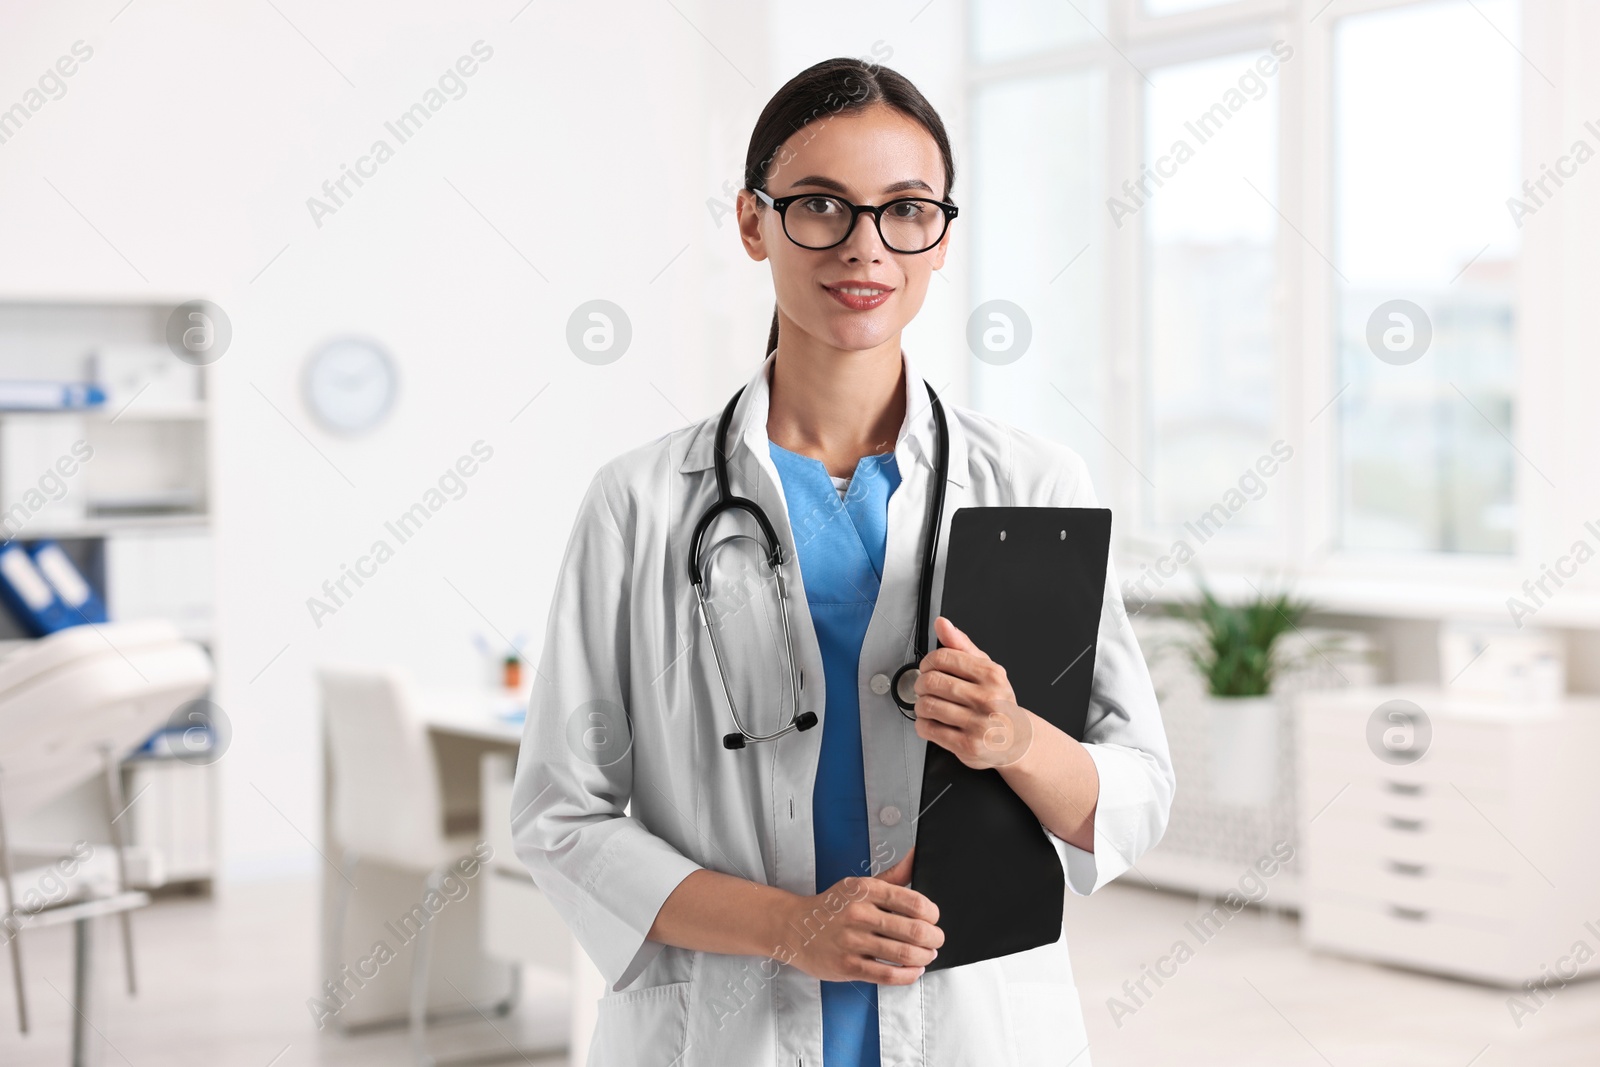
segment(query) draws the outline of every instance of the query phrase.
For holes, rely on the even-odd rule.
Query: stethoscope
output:
[[[737,729],[722,738],[726,749],[742,749],[748,742],[773,741],[791,732],[811,729],[819,720],[814,712],[798,710],[800,682],[787,608],[788,596],[782,572],[783,553],[774,529],[763,509],[751,499],[730,495],[725,437],[743,386],[728,402],[719,421],[715,445],[715,469],[719,499],[702,515],[693,532],[689,556],[689,573],[698,601],[702,623],[706,628],[721,684]],[[771,734],[756,734],[746,728],[731,690],[716,629],[708,607],[701,558],[701,544],[711,523],[722,513],[737,510],[747,511],[759,526],[763,537],[766,562],[775,580],[790,674],[791,715],[788,723]],[[928,650],[929,615],[935,559],[949,465],[947,427],[941,401],[931,385],[925,383],[939,430],[934,482],[927,512],[923,562],[920,575],[914,656],[893,674],[890,691],[904,718],[914,721],[915,685],[919,673],[918,665]],[[712,553],[732,540],[755,538],[735,533],[711,546]]]

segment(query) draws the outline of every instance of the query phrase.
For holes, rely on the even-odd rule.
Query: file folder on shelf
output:
[[[108,621],[104,602],[59,544],[53,540],[36,543],[29,550],[36,568],[53,589],[59,599],[68,609],[73,624],[86,622],[101,623]]]
[[[37,568],[30,553],[19,544],[12,542],[0,547],[0,598],[19,624],[32,636],[39,637],[68,627],[79,620]]]
[[[99,407],[105,403],[105,392],[97,383],[0,379],[0,411],[42,411]]]

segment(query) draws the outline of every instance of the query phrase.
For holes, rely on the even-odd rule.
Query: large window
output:
[[[1069,444],[1088,458],[1103,501],[1118,509],[1118,543],[1136,553],[1202,541],[1218,567],[1296,565],[1334,553],[1344,562],[1407,572],[1413,560],[1511,559],[1531,518],[1519,512],[1519,489],[1533,473],[1519,450],[1518,273],[1524,250],[1507,200],[1521,192],[1528,69],[1518,0],[1365,0],[1348,13],[1318,0],[1110,0],[1079,5],[975,1],[971,6],[972,308],[1009,300],[1026,313],[1033,347],[1015,363],[980,356],[971,363],[975,401],[997,416]]]

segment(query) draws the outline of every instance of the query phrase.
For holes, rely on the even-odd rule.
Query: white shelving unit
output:
[[[212,470],[210,368],[186,364],[166,349],[167,318],[188,296],[163,300],[111,298],[104,300],[0,299],[0,380],[96,381],[97,356],[109,352],[147,354],[152,373],[113,383],[112,396],[99,408],[42,412],[0,412],[0,539],[59,541],[105,600],[112,619],[163,617],[211,649],[214,587],[210,507]],[[178,883],[209,884],[218,856],[216,768],[169,758],[134,758],[123,763],[124,795],[132,801],[126,825],[131,843],[155,849],[162,858],[145,873],[143,889]],[[76,839],[103,808],[93,781],[39,813],[23,831],[41,839]],[[29,637],[8,614],[0,610],[0,647]]]

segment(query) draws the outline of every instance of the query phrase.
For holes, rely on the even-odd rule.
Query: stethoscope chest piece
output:
[[[914,710],[916,699],[915,685],[921,674],[916,662],[903,664],[892,678],[891,689],[895,702],[903,712]]]

